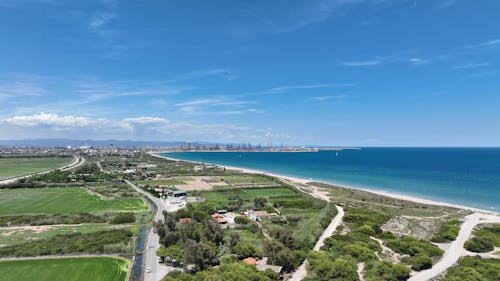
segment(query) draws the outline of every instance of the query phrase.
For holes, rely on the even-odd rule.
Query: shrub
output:
[[[113,224],[117,224],[134,223],[136,220],[136,218],[134,214],[132,213],[119,213],[113,217],[110,221],[109,223]]]
[[[250,221],[250,219],[246,217],[242,216],[238,216],[234,219],[235,223],[240,224],[248,224]]]
[[[484,238],[480,237],[473,237],[473,238],[465,242],[464,247],[467,250],[473,252],[480,252],[480,253],[493,251],[494,249],[494,244],[490,241]]]

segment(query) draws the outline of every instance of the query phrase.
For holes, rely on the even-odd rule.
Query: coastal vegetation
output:
[[[486,259],[478,257],[462,257],[455,266],[450,267],[446,275],[441,281],[483,281],[500,280],[500,264],[499,260],[494,258]]]
[[[478,229],[474,230],[472,238],[465,242],[464,246],[468,251],[475,252],[479,252],[481,253],[493,251],[496,247],[500,247],[500,225],[494,225],[492,226],[483,226]]]
[[[455,240],[458,235],[460,228],[461,221],[456,219],[452,219],[447,221],[442,224],[438,231],[434,235],[431,240],[432,242],[441,243],[445,243],[450,242]]]
[[[239,263],[233,263],[223,264],[217,267],[214,267],[204,271],[199,272],[193,275],[179,271],[172,271],[161,281],[174,281],[176,280],[189,281],[222,280],[227,281],[266,281],[277,280],[278,275],[275,272],[268,270],[261,272],[256,270],[255,267],[241,262]]]
[[[0,281],[20,280],[21,276],[23,281],[86,281],[90,280],[97,281],[125,281],[128,271],[129,261],[121,258],[107,257],[93,257],[91,258],[84,257],[80,258],[68,258],[46,259],[26,260],[4,261],[0,261]]]

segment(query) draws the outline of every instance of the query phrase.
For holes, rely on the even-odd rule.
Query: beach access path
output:
[[[160,281],[168,272],[169,268],[164,264],[159,264],[159,257],[157,257],[156,252],[160,246],[159,235],[154,230],[152,226],[148,234],[146,242],[144,246],[144,260],[143,281]],[[171,212],[177,211],[180,207],[176,204],[167,204],[164,200],[155,197],[149,193],[143,190],[136,185],[129,181],[125,180],[126,183],[139,193],[145,196],[155,205],[156,209],[154,217],[154,222],[157,223],[164,220],[163,213],[164,211]],[[147,273],[145,268],[150,268],[152,272]]]
[[[344,215],[344,211],[342,207],[335,205],[338,212],[324,231],[314,246],[313,251],[319,251],[324,244],[324,240],[332,235],[335,231],[338,226],[342,221]],[[326,192],[322,191],[317,187],[304,184],[299,185],[290,179],[282,178],[279,179],[285,183],[292,186],[303,192],[310,194],[315,197],[329,202],[330,198]],[[292,277],[287,280],[292,281],[299,281],[306,277],[307,273],[307,260],[303,260],[305,261],[292,273]]]
[[[65,171],[76,168],[82,165],[87,161],[84,157],[74,155],[73,157],[73,161],[70,163],[58,168],[45,171],[26,175],[20,176],[15,177],[3,180],[0,180],[0,185],[5,184],[9,184],[17,181],[21,179],[24,179],[29,178],[36,175],[41,175],[49,173],[53,171],[60,170]]]
[[[418,272],[409,278],[408,281],[424,281],[431,280],[446,271],[450,267],[454,265],[462,255],[465,250],[463,249],[464,244],[469,238],[476,225],[490,223],[500,223],[500,216],[492,214],[486,214],[477,212],[465,217],[465,222],[461,226],[461,228],[457,237],[450,245],[439,262],[438,262],[430,269]]]

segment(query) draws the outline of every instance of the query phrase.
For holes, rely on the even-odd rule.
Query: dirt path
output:
[[[342,207],[335,205],[337,209],[338,213],[332,220],[326,229],[325,229],[313,248],[313,251],[318,251],[324,244],[324,240],[332,235],[335,231],[338,226],[342,221],[344,215],[344,211]],[[309,194],[315,197],[329,202],[330,198],[327,192],[321,190],[317,187],[312,186],[308,185],[298,185],[291,181],[282,179],[283,182],[290,185],[305,193]],[[289,281],[299,281],[306,277],[307,273],[307,259],[296,269]]]
[[[477,212],[465,217],[466,219],[462,225],[456,240],[451,243],[450,246],[444,254],[440,261],[437,263],[430,269],[415,273],[408,281],[425,281],[433,279],[445,271],[456,263],[464,251],[463,244],[467,241],[476,225],[488,223],[500,223],[500,217],[496,215],[491,214],[477,213]]]

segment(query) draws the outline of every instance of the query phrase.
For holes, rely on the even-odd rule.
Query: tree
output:
[[[276,228],[278,229],[273,229],[271,232],[271,236],[281,243],[286,247],[292,249],[295,247],[295,240],[293,234],[293,233],[290,229],[282,228]]]
[[[210,265],[217,263],[216,256],[216,246],[212,245],[208,243],[198,242],[198,243],[192,240],[187,240],[184,244],[184,261],[185,265],[193,264],[198,268],[196,269],[202,270],[206,269]]]
[[[277,265],[283,266],[284,270],[288,272],[292,271],[294,269],[295,265],[295,257],[291,251],[291,250],[287,248],[283,248],[282,250],[277,253],[275,257],[275,261]]]
[[[241,241],[241,240],[240,236],[238,232],[230,232],[229,235],[229,239],[228,237],[227,243],[229,247],[229,248],[233,249],[236,244]]]
[[[233,249],[236,254],[241,258],[252,257],[260,257],[262,256],[262,252],[256,247],[253,244],[249,243],[238,242],[234,247]]]
[[[268,199],[265,197],[259,196],[261,197],[258,197],[254,198],[254,205],[255,209],[261,209],[265,207],[268,203]]]
[[[174,245],[167,247],[162,246],[156,251],[157,256],[164,257],[169,257],[173,259],[180,260],[182,260],[184,255],[183,249],[176,245]]]

